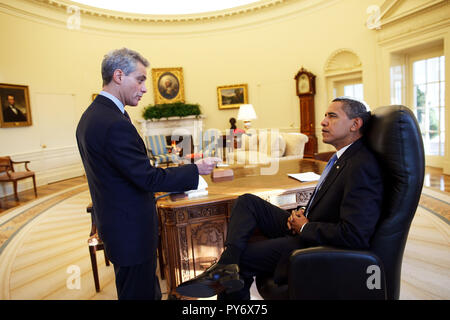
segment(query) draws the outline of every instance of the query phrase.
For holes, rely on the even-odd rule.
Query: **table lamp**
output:
[[[243,120],[244,122],[244,127],[247,131],[251,126],[251,120],[256,119],[257,119],[257,116],[254,109],[252,104],[242,104],[239,109],[238,115],[237,118],[239,120]]]

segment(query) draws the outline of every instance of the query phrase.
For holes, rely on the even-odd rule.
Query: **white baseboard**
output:
[[[84,175],[84,169],[79,155],[77,146],[70,146],[60,148],[46,149],[24,153],[10,155],[13,161],[30,161],[28,166],[30,170],[34,171],[36,175],[36,182],[37,186],[46,185],[55,182],[77,177]],[[14,192],[12,183],[0,183],[0,198],[13,194]],[[34,188],[32,179],[25,179],[18,182],[18,192]],[[15,171],[23,171],[24,169],[23,165],[15,165]]]

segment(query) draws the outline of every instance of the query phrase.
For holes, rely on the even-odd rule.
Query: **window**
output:
[[[360,79],[356,79],[341,81],[336,81],[334,82],[333,93],[334,98],[338,97],[339,96],[345,96],[357,99],[358,100],[364,100],[364,93],[362,79],[358,78]]]
[[[363,84],[361,83],[356,83],[358,84],[345,85],[344,88],[344,96],[346,96],[354,98],[358,100],[364,100],[363,97],[364,97],[363,92]]]
[[[413,105],[415,114],[419,123],[423,138],[426,155],[444,156],[445,138],[445,56],[438,56],[430,58],[412,61],[412,81]]]

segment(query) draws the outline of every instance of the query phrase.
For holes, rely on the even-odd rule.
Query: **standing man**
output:
[[[83,114],[78,125],[76,133],[78,146],[85,170],[93,203],[93,218],[100,236],[104,243],[107,256],[114,265],[118,299],[161,299],[161,293],[158,279],[156,275],[158,232],[158,222],[155,204],[154,192],[165,191],[183,191],[198,188],[198,174],[210,174],[218,158],[206,158],[194,164],[164,169],[152,167],[148,158],[145,146],[124,108],[127,105],[135,107],[146,92],[145,82],[147,78],[148,61],[135,51],[125,48],[109,52],[103,59],[102,66],[103,89]]]
[[[279,284],[287,283],[287,270],[289,257],[293,250],[315,246],[331,246],[356,249],[369,249],[371,239],[381,212],[383,193],[383,186],[381,169],[374,155],[363,143],[363,132],[366,124],[370,118],[370,112],[363,103],[349,98],[336,98],[329,106],[321,123],[323,142],[334,146],[337,151],[329,162],[322,175],[306,208],[289,213],[251,194],[246,194],[238,198],[232,211],[225,244],[226,248],[218,261],[198,277],[181,284],[177,289],[180,294],[188,296],[203,297],[219,294],[219,299],[250,299],[249,290],[255,276],[260,274],[274,275],[274,281]],[[257,242],[247,243],[256,227],[269,239]]]

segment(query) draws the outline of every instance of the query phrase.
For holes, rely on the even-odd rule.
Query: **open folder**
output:
[[[288,174],[289,178],[290,177],[298,180],[302,182],[306,182],[317,181],[320,179],[320,175],[317,174],[313,172],[304,172],[306,173]]]

